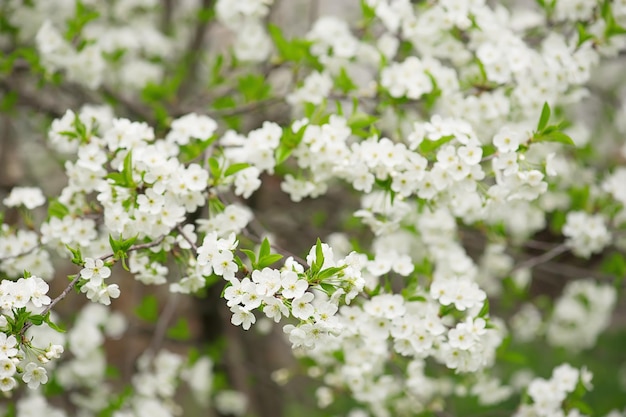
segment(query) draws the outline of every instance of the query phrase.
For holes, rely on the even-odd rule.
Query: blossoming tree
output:
[[[389,416],[513,415],[538,416],[624,415],[626,391],[592,404],[584,394],[594,386],[617,385],[617,373],[593,377],[592,366],[581,361],[580,353],[594,348],[608,327],[624,287],[626,234],[626,110],[619,105],[624,76],[610,71],[626,48],[626,2],[608,0],[564,0],[528,2],[369,0],[345,3],[359,16],[322,15],[307,23],[299,9],[291,26],[276,24],[275,16],[307,5],[267,0],[116,0],[13,0],[0,4],[0,86],[5,148],[0,251],[0,390],[6,399],[5,416],[99,416],[260,415],[229,382],[215,379],[216,357],[183,342],[174,352],[161,347],[163,339],[185,339],[188,322],[172,323],[172,305],[161,308],[153,294],[139,300],[134,312],[152,323],[153,342],[140,357],[125,389],[107,363],[107,339],[129,337],[128,318],[116,305],[132,294],[128,279],[190,298],[216,290],[232,324],[248,331],[277,325],[300,365],[292,369],[275,369],[273,383],[286,383],[297,373],[316,378],[315,404],[326,411],[300,410],[298,415]],[[44,125],[48,150],[67,178],[58,193],[34,183],[9,184],[8,137],[36,136]],[[278,227],[259,211],[255,196],[281,193],[297,204],[272,205],[273,216],[332,226],[332,232],[314,238]],[[73,315],[56,314],[63,303],[77,304],[80,297],[90,300]],[[194,406],[177,395],[184,380],[197,400]],[[311,207],[317,199],[326,202],[320,218]],[[545,296],[546,280],[559,290]]]

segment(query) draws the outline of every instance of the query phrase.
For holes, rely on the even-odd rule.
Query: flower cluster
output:
[[[555,346],[561,346],[574,351],[591,348],[595,345],[599,335],[608,327],[613,309],[616,303],[617,295],[614,287],[608,284],[603,284],[595,282],[591,279],[571,281],[564,289],[560,298],[556,301],[553,312],[547,324],[546,335],[548,342]]]
[[[601,215],[590,215],[584,212],[570,212],[567,216],[565,225],[563,227],[563,235],[567,237],[567,243],[575,254],[584,257],[588,257],[595,253],[601,252],[606,246],[610,244],[612,239],[611,234],[607,228],[604,220]]]
[[[580,384],[587,389],[591,389],[591,384],[592,374],[584,368],[580,371],[568,364],[562,364],[554,369],[551,378],[548,380],[541,378],[534,379],[528,386],[527,392],[533,403],[522,405],[516,413],[514,417],[532,416],[545,417],[552,416],[563,415],[563,403],[566,399],[576,388]],[[579,410],[573,408],[567,416],[574,416],[581,415]]]

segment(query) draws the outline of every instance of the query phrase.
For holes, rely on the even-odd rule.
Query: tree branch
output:
[[[65,289],[55,298],[51,302],[39,315],[45,316],[59,302],[64,299],[75,286],[81,278],[80,272],[76,274],[76,275]],[[149,248],[159,245],[164,239],[166,235],[165,234],[151,242],[131,246],[128,250],[127,253]],[[24,336],[25,332],[34,324],[32,322],[25,323],[20,332],[20,335]],[[112,252],[97,258],[104,261],[115,256]]]

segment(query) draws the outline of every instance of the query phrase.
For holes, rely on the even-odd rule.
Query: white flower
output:
[[[36,389],[41,384],[45,384],[48,380],[47,372],[45,368],[38,366],[35,362],[31,362],[26,365],[22,379],[26,383],[27,383],[29,388]]]
[[[24,205],[27,209],[31,210],[42,205],[47,201],[40,188],[36,187],[14,187],[8,197],[3,200],[3,203],[8,207],[14,207]]]
[[[292,302],[292,315],[297,318],[304,320],[308,319],[315,313],[315,309],[311,303],[313,301],[314,297],[313,293],[307,292],[299,298],[295,298]]]
[[[84,279],[89,280],[92,285],[100,285],[103,283],[103,279],[110,277],[111,271],[109,267],[105,266],[103,260],[99,259],[87,258],[85,259],[84,268],[80,272],[81,277]]]
[[[256,318],[254,314],[248,310],[238,305],[236,305],[230,308],[233,315],[230,322],[236,326],[242,325],[245,331],[252,327],[250,326],[256,322]]]

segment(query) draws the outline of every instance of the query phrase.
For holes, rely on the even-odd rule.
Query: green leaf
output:
[[[336,267],[331,267],[320,271],[317,275],[317,279],[322,280],[336,276],[336,275],[347,267],[347,265],[342,265],[344,266]]]
[[[186,341],[190,339],[191,335],[187,319],[183,318],[179,318],[175,325],[168,328],[166,334],[168,338],[180,341]]]
[[[590,40],[594,39],[595,37],[594,35],[588,32],[586,27],[583,23],[579,22],[576,25],[578,34],[578,38],[577,47],[579,47],[587,41]]]
[[[347,124],[352,130],[366,128],[375,123],[379,119],[375,116],[362,113],[355,113],[348,119]]]
[[[116,252],[120,251],[120,241],[117,240],[113,238],[113,237],[110,233],[109,236],[109,243],[113,253],[118,253]]]
[[[280,139],[280,143],[276,150],[275,155],[276,160],[278,165],[285,161],[290,155],[293,151],[301,142],[303,138],[305,132],[308,125],[304,124],[306,125],[301,126],[298,131],[294,133],[291,127],[286,127],[283,129],[283,133]]]
[[[547,134],[541,135],[532,139],[535,142],[555,142],[575,146],[574,141],[569,136],[562,132],[556,131]]]
[[[237,163],[230,165],[224,172],[224,177],[228,177],[251,166],[249,163]]]
[[[82,1],[78,0],[76,2],[75,15],[66,21],[66,25],[67,29],[64,36],[67,41],[70,42],[74,41],[81,33],[85,25],[86,25],[91,21],[99,17],[99,13],[86,7]]]
[[[291,154],[293,152],[294,148],[288,146],[281,143],[277,148],[275,152],[275,154],[276,164],[279,165],[283,163]]]
[[[134,311],[138,318],[151,323],[155,323],[158,318],[158,303],[157,298],[153,295],[144,296],[139,305],[135,307]]]
[[[50,312],[48,312],[44,317],[44,322],[52,329],[60,333],[65,333],[65,329],[64,329],[58,325],[51,321],[50,316]]]
[[[198,140],[196,139],[192,140],[187,144],[180,147],[179,159],[184,163],[188,163],[201,156],[204,151],[212,144],[216,141],[218,137],[217,135],[214,135],[209,138],[204,140]]]
[[[280,58],[286,61],[291,61],[295,63],[305,63],[314,69],[318,70],[322,70],[323,68],[318,59],[310,53],[309,48],[313,42],[308,40],[295,38],[291,40],[287,40],[284,36],[281,29],[277,26],[269,23],[268,30],[270,35],[275,45]]]
[[[41,315],[31,315],[28,320],[33,323],[33,325],[39,326],[40,325],[44,322],[44,317]]]
[[[211,78],[210,85],[216,85],[221,83],[225,78],[221,75],[221,71],[224,61],[224,57],[222,54],[218,54],[211,68]]]
[[[427,139],[421,142],[418,149],[422,155],[426,155],[432,153],[443,145],[449,142],[454,139],[454,135],[448,135],[434,141]]]
[[[335,84],[344,94],[357,89],[357,86],[352,80],[344,67],[341,67],[339,75],[335,77]]]
[[[238,78],[238,91],[243,94],[245,102],[259,101],[270,97],[271,93],[271,86],[267,81],[266,77],[261,74],[247,74]]]
[[[50,202],[48,206],[48,217],[56,217],[61,219],[70,214],[69,208],[61,203],[55,199]]]
[[[283,256],[279,254],[270,254],[263,257],[260,257],[257,267],[257,269],[261,269],[269,266],[279,261],[283,258]]]
[[[17,102],[18,98],[18,95],[16,91],[9,91],[4,94],[4,95],[5,96],[0,99],[0,112],[5,113],[6,113],[12,110]]]
[[[241,249],[242,252],[250,259],[253,269],[258,269],[256,266],[256,255],[254,252],[254,251],[246,249]]]
[[[134,188],[136,185],[133,178],[133,173],[132,154],[132,150],[128,150],[128,152],[124,159],[123,168],[122,175],[123,173],[126,184],[130,188]]]
[[[216,157],[211,157],[208,159],[209,169],[210,173],[214,180],[214,183],[219,181],[219,179],[221,176],[221,170],[219,162]]]
[[[320,283],[319,285],[327,294],[331,294],[335,292],[336,288],[334,285],[327,283]]]
[[[321,240],[318,238],[316,242],[316,248],[315,252],[316,256],[315,260],[312,266],[311,267],[312,273],[317,274],[321,269],[324,263],[324,256],[322,247]]]
[[[72,258],[71,262],[76,265],[83,266],[84,264],[84,260],[83,260],[81,252],[79,248],[74,249],[68,245],[65,245],[67,249],[71,252],[73,257]]]
[[[490,308],[489,300],[487,299],[485,299],[483,306],[478,314],[477,318],[484,318],[488,316]]]
[[[374,19],[376,17],[376,13],[374,8],[368,4],[368,2],[364,0],[360,0],[361,9],[363,16],[364,19],[369,21],[370,20]]]
[[[546,127],[550,117],[551,111],[549,106],[547,102],[546,103],[545,101],[537,127],[537,131],[540,132]]]
[[[271,254],[271,246],[268,239],[266,237],[262,242],[260,246],[259,253],[259,260]]]

